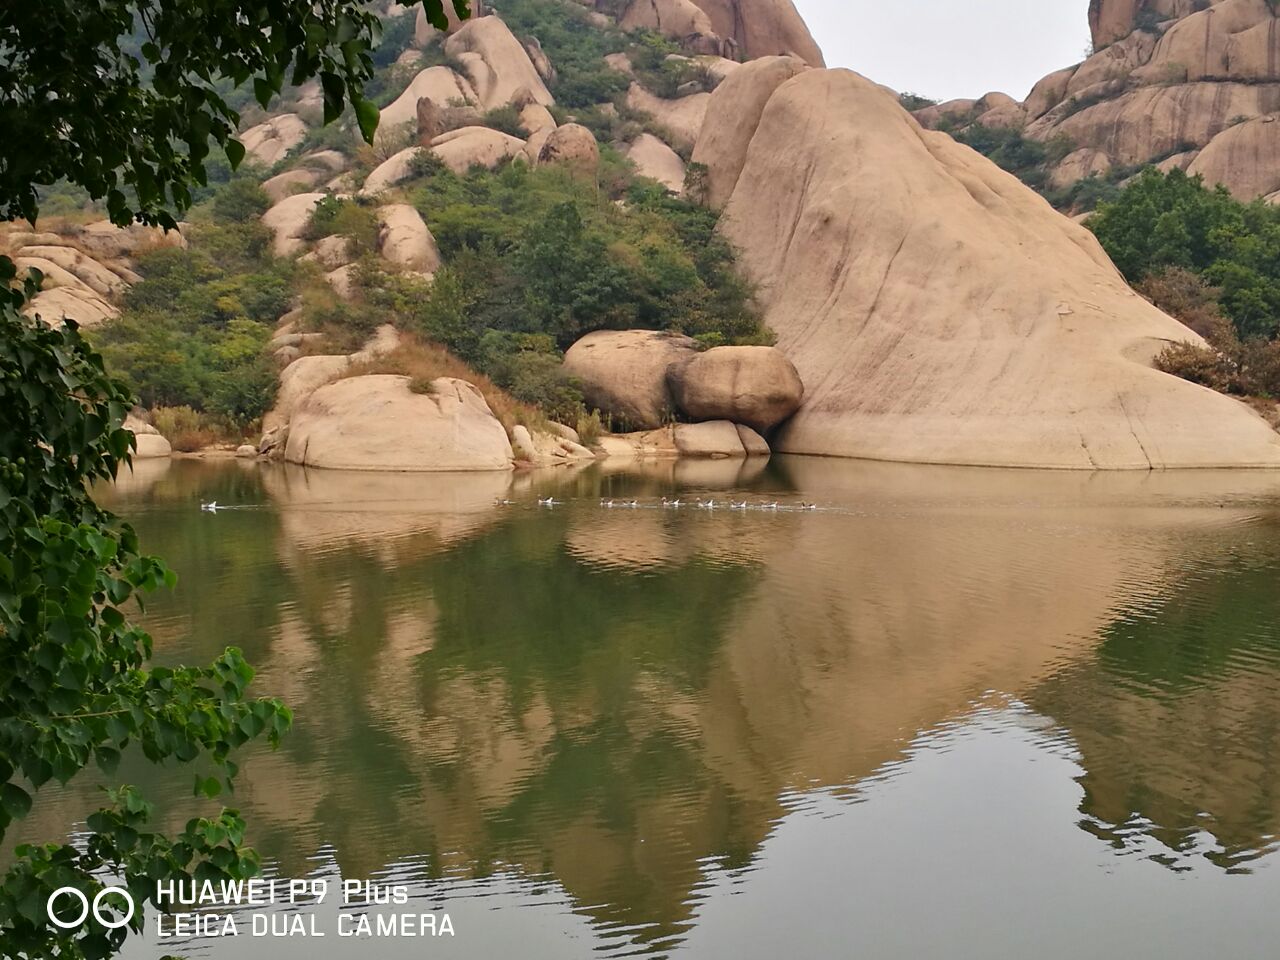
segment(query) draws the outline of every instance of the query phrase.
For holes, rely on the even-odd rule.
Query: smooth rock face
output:
[[[445,52],[460,63],[467,74],[480,105],[487,111],[521,100],[536,102],[548,106],[555,102],[524,48],[501,19],[493,15],[469,20],[445,41]]]
[[[160,434],[154,426],[143,421],[131,415],[126,417],[123,425],[125,429],[132,431],[135,437],[135,449],[132,456],[136,460],[166,458],[172,455],[172,450],[170,442]]]
[[[669,38],[678,40],[697,35],[710,35],[714,33],[710,19],[694,0],[631,0],[619,21],[619,26],[625,31],[648,29],[660,33]]]
[[[391,204],[379,208],[376,214],[381,225],[378,236],[379,248],[384,259],[415,272],[433,274],[441,267],[441,257],[435,239],[415,207],[408,204]]]
[[[281,374],[274,408],[265,415],[263,422],[264,433],[289,424],[292,417],[304,404],[314,391],[344,375],[351,365],[350,357],[335,355],[313,355],[298,358],[287,366]]]
[[[637,83],[633,83],[625,97],[628,108],[649,114],[670,136],[672,146],[679,149],[692,150],[699,136],[707,110],[711,94],[699,93],[673,100],[658,97],[646,90]]]
[[[1280,115],[1280,20],[1265,0],[1092,0],[1090,18],[1097,52],[1078,65],[1049,75],[1035,86],[1023,107],[1028,138],[1044,141],[1066,136],[1078,149],[1102,152],[1111,166],[1161,163],[1173,153],[1184,154],[1208,148],[1213,141],[1225,138],[1202,164],[1208,182],[1223,182],[1238,198],[1251,199],[1275,189],[1277,165],[1271,131],[1255,125]],[[1064,184],[1073,173],[1088,175],[1088,167],[1056,171],[1055,183]],[[934,122],[926,110],[917,114],[926,125]]]
[[[804,387],[794,366],[777,348],[766,346],[727,346],[710,349],[683,363],[672,364],[667,373],[669,390],[678,409],[694,421],[728,420],[749,426],[759,431],[768,431],[795,413],[803,401]]]
[[[38,316],[47,323],[54,324],[65,318],[73,320],[82,327],[90,328],[119,317],[119,310],[112,304],[86,287],[58,287],[41,291],[22,309],[23,315],[29,317]]]
[[[649,330],[599,331],[587,335],[573,344],[565,354],[563,369],[566,376],[579,381],[586,403],[612,417],[614,428],[629,430],[654,430],[671,417],[673,406],[667,383],[667,369],[673,364],[691,359],[697,352],[697,342],[681,335]]]
[[[284,172],[268,179],[262,183],[262,189],[274,204],[295,193],[308,191],[326,177],[325,170],[309,167],[299,167]]]
[[[576,123],[567,123],[554,129],[549,135],[539,153],[538,163],[563,163],[578,172],[594,174],[599,164],[599,150],[595,137],[589,129]]]
[[[474,165],[492,168],[521,153],[524,147],[524,141],[488,127],[470,126],[447,132],[433,141],[431,149],[455,173],[463,174]]]
[[[769,445],[761,435],[747,425],[740,423],[736,425],[739,438],[748,456],[768,456],[772,453]]]
[[[720,227],[740,253],[739,265],[757,284],[765,318],[807,388],[804,405],[775,437],[775,450],[938,463],[1076,468],[1280,465],[1280,436],[1250,410],[1232,399],[1152,369],[1147,361],[1163,344],[1196,336],[1131,291],[1093,238],[1012,177],[944,134],[923,131],[885,90],[847,70],[809,70],[780,85],[763,110]]]
[[[30,245],[17,249],[16,256],[20,258],[41,258],[58,266],[72,275],[95,292],[103,296],[112,296],[122,294],[128,286],[120,276],[87,255],[73,248],[59,245]]]
[[[650,133],[642,133],[630,144],[625,147],[623,152],[635,165],[638,174],[659,181],[672,192],[678,194],[683,190],[686,172],[685,162],[673,149],[660,139]]]
[[[397,99],[380,111],[379,134],[389,133],[405,124],[416,121],[418,114],[418,103],[420,99],[428,99],[441,109],[457,101],[469,103],[475,102],[476,94],[469,82],[459,76],[447,66],[433,66],[418,73],[413,80]]]
[[[274,233],[273,250],[276,256],[289,256],[301,250],[305,245],[302,235],[310,222],[311,216],[317,202],[325,197],[324,193],[305,193],[292,195],[277,203],[264,213],[261,222]]]
[[[431,382],[429,393],[418,394],[411,391],[409,376],[371,375],[340,380],[317,389],[291,420],[285,455],[287,461],[311,467],[356,470],[425,471],[476,471],[512,469],[513,451],[506,432],[474,385],[457,379],[440,378]]]
[[[709,15],[713,30],[721,37],[731,39],[744,60],[752,60],[767,56],[780,55],[795,57],[817,67],[825,66],[822,53],[791,0],[692,0]]]
[[[1189,174],[1203,176],[1206,184],[1211,186],[1220,183],[1227,185],[1238,198],[1246,202],[1260,196],[1266,196],[1280,189],[1280,124],[1275,117],[1269,116],[1233,125],[1214,137],[1186,168]]]
[[[400,151],[390,157],[370,172],[359,192],[361,196],[376,196],[412,176],[414,169],[414,162],[423,148],[414,146]]]
[[[708,166],[708,187],[707,202],[713,210],[720,210],[727,201],[740,172],[747,148],[765,106],[779,85],[808,68],[803,61],[792,57],[772,56],[748,62],[732,73],[715,91],[711,103],[714,107],[707,111],[692,157],[693,161]],[[732,110],[718,109],[722,104],[732,104]]]
[[[735,424],[725,420],[697,423],[679,423],[674,426],[674,438],[677,451],[682,457],[733,458],[745,458],[747,453]]]
[[[248,157],[267,167],[272,166],[296,147],[306,137],[307,129],[305,122],[296,114],[289,113],[274,117],[243,132],[239,137]]]

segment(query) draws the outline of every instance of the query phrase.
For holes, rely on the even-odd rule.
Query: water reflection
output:
[[[1277,833],[1277,605],[1277,476],[1241,473],[1081,475],[928,468],[781,458],[767,468],[722,462],[486,477],[355,475],[179,461],[113,492],[148,544],[184,575],[178,590],[148,610],[162,658],[203,660],[235,641],[259,668],[259,688],[288,698],[300,720],[281,752],[246,757],[237,801],[253,826],[255,843],[287,876],[310,872],[317,849],[346,877],[371,877],[410,858],[432,898],[490,889],[499,903],[550,910],[557,933],[524,955],[576,956],[584,918],[600,948],[752,956],[714,917],[736,915],[727,898],[742,882],[802,889],[843,875],[799,864],[783,838],[796,822],[864,816],[841,797],[872,797],[937,768],[928,832],[905,813],[885,820],[902,863],[881,862],[885,889],[906,889],[917,859],[961,856],[933,830],[964,831],[976,848],[1017,847],[1047,819],[1064,858],[1087,844],[1089,870],[1110,871],[1112,842],[1150,866],[1214,872],[1261,864]],[[722,496],[727,489],[750,500],[818,501],[820,511],[669,511],[655,505],[663,494]],[[922,921],[909,898],[880,904],[924,957],[931,937],[964,919]],[[55,835],[89,803],[87,790],[41,808],[35,828]],[[177,824],[190,815],[185,776],[149,783]],[[988,923],[985,956],[1025,956],[1025,941]],[[962,764],[935,760],[970,741],[990,746],[1005,762]],[[1017,887],[1000,884],[1001,898],[969,904],[970,918],[1024,907]],[[957,800],[978,776],[995,818],[974,818]],[[1133,909],[1163,916],[1166,901],[1142,902],[1137,882],[1125,892]],[[834,908],[817,926],[852,935],[852,919]],[[247,508],[211,516],[194,509],[201,497]],[[642,499],[637,510],[602,510],[600,496]],[[555,489],[563,507],[537,508],[534,496]],[[471,943],[451,947],[458,956],[488,956]],[[1023,803],[1043,811],[1038,821],[1018,817]]]

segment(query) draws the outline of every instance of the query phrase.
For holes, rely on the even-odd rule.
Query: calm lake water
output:
[[[257,691],[285,697],[298,719],[283,748],[244,753],[237,800],[274,875],[402,882],[413,891],[412,911],[448,913],[456,935],[434,939],[338,939],[333,902],[310,908],[328,937],[132,940],[131,958],[178,951],[207,958],[591,957],[774,958],[1255,958],[1274,955],[1280,928],[1280,475],[1239,473],[1097,475],[969,470],[779,457],[768,468],[723,463],[662,465],[643,472],[444,476],[347,475],[231,462],[144,462],[106,498],[182,576],[178,589],[147,607],[161,662],[206,661],[233,643],[259,668]],[[176,826],[197,810],[187,770],[168,776],[130,769]],[[94,800],[90,784],[41,805],[28,833],[63,836]],[[662,509],[660,498],[679,496],[781,503],[779,510]],[[639,507],[603,509],[600,497],[638,498]],[[211,498],[238,508],[212,515],[197,508]]]

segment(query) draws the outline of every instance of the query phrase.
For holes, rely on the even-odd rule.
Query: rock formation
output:
[[[710,349],[685,362],[671,365],[667,372],[668,385],[677,409],[694,421],[726,420],[749,426],[759,431],[768,431],[794,414],[801,404],[804,388],[796,369],[780,350],[766,346],[727,346]]]
[[[930,127],[946,116],[954,123],[1024,128],[1027,137],[1044,142],[1063,136],[1077,149],[1051,176],[1056,187],[1108,169],[1169,161],[1204,176],[1208,184],[1222,183],[1244,200],[1280,191],[1280,160],[1275,152],[1275,130],[1266,125],[1280,114],[1280,22],[1267,0],[1092,0],[1089,16],[1096,51],[1081,64],[1054,72],[1038,82],[1023,103],[987,112],[965,100],[919,110],[916,117]],[[1201,151],[1208,155],[1202,163],[1195,164]]]
[[[376,214],[380,224],[378,239],[380,253],[384,259],[415,272],[434,274],[441,266],[440,253],[432,234],[416,208],[408,204],[391,204],[379,208]]]
[[[709,17],[713,30],[720,36],[731,40],[733,49],[746,61],[768,56],[783,55],[797,58],[812,66],[825,67],[823,55],[791,0],[693,0]]]
[[[459,62],[466,73],[480,106],[486,111],[522,100],[551,105],[554,100],[526,51],[501,19],[494,15],[469,20],[445,41],[445,53]]]
[[[468,104],[477,102],[477,95],[470,82],[446,66],[433,66],[418,73],[413,80],[397,99],[380,111],[379,134],[389,136],[398,128],[417,120],[419,116],[419,101],[426,98],[442,109],[459,102]]]
[[[696,354],[697,342],[680,335],[648,330],[600,331],[586,335],[571,346],[565,355],[563,368],[566,375],[578,381],[587,404],[609,414],[617,428],[635,430],[653,430],[671,418],[674,408],[667,382],[667,370],[673,363],[687,361]]]
[[[944,134],[924,131],[885,90],[847,70],[808,70],[779,85],[754,123],[757,106],[750,97],[740,107],[729,81],[713,95],[708,124],[737,113],[754,131],[742,156],[723,150],[708,158],[711,177],[733,182],[720,227],[740,251],[740,265],[757,284],[766,320],[806,386],[805,405],[782,428],[774,447],[783,451],[925,462],[1072,468],[1280,465],[1280,435],[1239,402],[1152,369],[1147,361],[1162,344],[1195,336],[1131,291],[1088,232],[1066,220],[1020,182]]]
[[[369,375],[340,380],[316,389],[291,419],[284,459],[300,465],[334,469],[412,471],[478,471],[511,469],[514,455],[506,432],[474,385],[451,377],[432,380],[426,393],[413,392],[409,376]]]
[[[302,250],[305,244],[302,236],[309,223],[315,206],[326,195],[321,193],[304,193],[290,196],[274,205],[263,214],[262,222],[273,234],[273,250],[276,256],[288,256]]]
[[[674,150],[658,137],[644,132],[624,148],[623,152],[634,163],[639,174],[661,182],[673,193],[679,193],[683,190],[686,168],[683,160]]]
[[[600,160],[599,150],[595,137],[588,128],[575,123],[568,123],[551,131],[542,146],[537,159],[537,163],[562,163],[576,171],[594,175]]]
[[[307,130],[306,124],[297,114],[285,113],[274,117],[244,131],[238,138],[246,150],[246,157],[268,167],[272,166],[295,148],[305,138]]]

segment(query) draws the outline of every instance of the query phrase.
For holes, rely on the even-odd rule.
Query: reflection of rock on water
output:
[[[495,471],[460,474],[431,474],[347,472],[284,466],[263,470],[263,486],[278,506],[285,547],[309,551],[347,548],[358,545],[395,551],[411,539],[415,549],[422,549],[423,539],[437,550],[475,534],[501,515],[493,502],[506,495],[510,485],[510,474]]]
[[[282,603],[290,608],[260,665],[266,680],[280,679],[302,727],[268,763],[245,762],[240,800],[250,822],[263,825],[268,853],[305,851],[308,839],[335,844],[347,875],[367,875],[404,854],[421,852],[481,876],[496,863],[554,877],[598,922],[651,925],[639,939],[677,938],[688,925],[708,857],[747,866],[782,810],[780,793],[883,776],[920,733],[967,715],[993,690],[1022,698],[1078,738],[1098,816],[1123,815],[1129,781],[1115,772],[1168,749],[1156,786],[1178,802],[1148,808],[1176,822],[1187,796],[1238,829],[1240,845],[1276,819],[1236,808],[1268,786],[1256,761],[1265,744],[1264,673],[1201,684],[1176,707],[1131,690],[1120,693],[1094,663],[1113,623],[1131,606],[1179,595],[1197,562],[1240,547],[1239,523],[1258,511],[1220,507],[1275,496],[1275,474],[1044,474],[803,460],[780,465],[795,495],[824,504],[819,514],[601,510],[591,473],[565,473],[569,503],[550,512],[496,507],[476,474],[456,486],[443,479],[279,473],[265,481],[280,505],[280,550],[292,558]],[[1246,756],[1176,762],[1176,743],[1209,730],[1203,741],[1255,744]],[[1256,704],[1216,720],[1208,715],[1226,701]],[[673,472],[636,479],[662,494]],[[1120,745],[1098,732],[1111,724],[1125,731]]]

